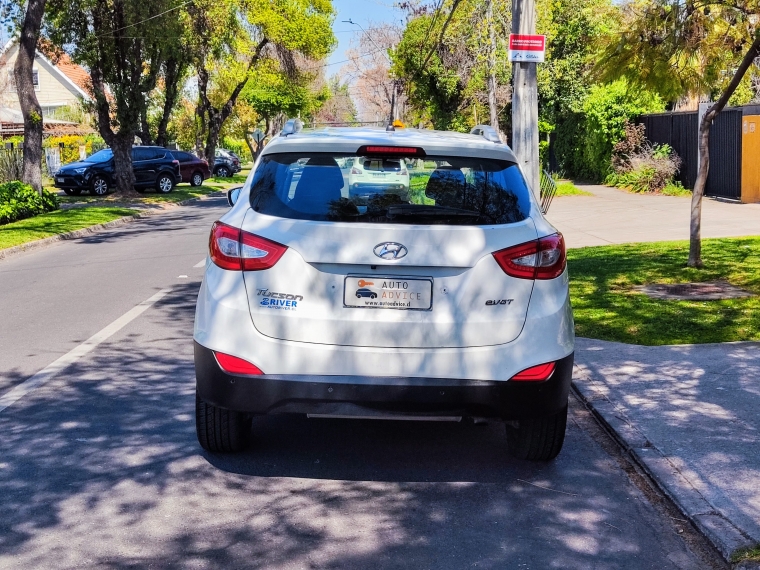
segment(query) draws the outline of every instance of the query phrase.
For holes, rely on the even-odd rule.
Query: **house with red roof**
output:
[[[43,119],[46,129],[67,130],[76,123],[59,119],[60,111],[64,108],[75,108],[83,102],[91,99],[90,74],[82,67],[72,62],[67,55],[63,54],[54,62],[39,51],[37,51],[33,68],[34,83],[38,101],[42,109]],[[0,52],[0,136],[10,134],[10,130],[23,132],[23,121],[14,79],[14,67],[18,51],[18,41],[13,39],[4,46]]]

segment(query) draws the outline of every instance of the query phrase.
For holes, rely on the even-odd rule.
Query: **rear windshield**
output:
[[[516,164],[508,161],[478,158],[429,156],[423,159],[300,153],[265,155],[256,170],[251,187],[251,206],[255,211],[274,216],[293,219],[346,222],[412,224],[475,225],[507,224],[522,221],[528,216],[530,208],[529,190]]]

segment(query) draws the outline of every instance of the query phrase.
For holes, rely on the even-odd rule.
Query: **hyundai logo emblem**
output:
[[[407,248],[401,244],[393,242],[385,242],[377,245],[373,251],[376,256],[386,260],[394,260],[402,258],[406,256],[408,252]]]

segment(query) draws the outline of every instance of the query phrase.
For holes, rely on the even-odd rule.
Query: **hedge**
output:
[[[0,184],[0,225],[31,217],[58,209],[58,201],[55,195],[45,190],[42,191],[42,195],[35,191],[31,186],[18,181],[13,181]]]

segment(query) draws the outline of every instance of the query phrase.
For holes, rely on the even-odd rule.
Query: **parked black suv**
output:
[[[241,162],[238,156],[225,149],[217,149],[216,152],[213,170],[214,175],[223,178],[229,177],[238,172],[242,169]]]
[[[55,175],[55,187],[63,189],[67,195],[79,195],[83,191],[89,191],[91,195],[103,196],[108,192],[108,188],[115,186],[113,152],[109,149],[105,149],[88,156],[85,160],[63,165]],[[167,149],[161,147],[139,146],[132,149],[132,164],[135,177],[135,190],[142,191],[151,187],[162,193],[171,192],[176,184],[181,182],[180,164]]]

